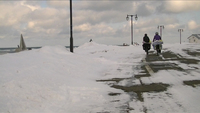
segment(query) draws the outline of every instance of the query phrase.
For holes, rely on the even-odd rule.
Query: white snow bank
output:
[[[104,110],[112,111],[120,108],[116,108],[117,104],[114,106],[109,102],[113,100],[108,97],[108,93],[117,91],[113,89],[106,85],[95,81],[100,78],[103,71],[108,66],[102,62],[105,59],[96,58],[92,57],[69,52],[69,50],[64,47],[60,46],[46,46],[39,49],[28,51],[24,51],[19,53],[0,55],[0,60],[0,112],[21,113],[29,113],[33,112],[42,113],[59,113],[96,112],[100,112]]]

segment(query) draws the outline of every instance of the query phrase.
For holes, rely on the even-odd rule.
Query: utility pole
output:
[[[127,18],[126,16],[127,22],[129,20],[129,16],[131,16],[131,45],[133,45],[133,16],[135,16],[135,20],[137,20],[138,19],[137,14],[135,15],[127,15]]]
[[[72,18],[72,0],[70,0],[70,52],[74,53],[73,52],[73,31]]]
[[[183,32],[183,29],[178,29],[178,32],[180,32],[180,45],[181,43],[181,32]]]
[[[160,25],[159,27],[158,25],[158,30],[160,27],[160,35],[162,39],[162,29],[164,29],[164,25]]]

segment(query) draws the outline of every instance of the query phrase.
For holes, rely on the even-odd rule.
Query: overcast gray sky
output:
[[[178,43],[180,39],[180,34],[177,29],[183,29],[182,36],[182,41],[188,41],[187,38],[192,34],[200,34],[200,0],[73,0],[73,31],[74,45],[79,45],[83,44],[91,39],[98,43],[113,45],[118,45],[124,43],[130,44],[131,35],[130,20],[128,22],[126,19],[127,14],[138,14],[138,20],[134,22],[134,41],[140,43],[142,42],[142,38],[146,32],[152,41],[155,32],[159,31],[158,25],[164,25],[162,38],[165,43]],[[69,46],[70,34],[70,13],[69,0],[29,0],[25,1],[21,0],[0,0],[0,47],[15,47],[19,44],[20,34],[23,34],[25,42],[27,46],[62,45]]]

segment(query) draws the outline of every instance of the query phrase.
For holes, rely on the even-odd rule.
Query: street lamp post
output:
[[[178,29],[178,32],[180,32],[180,45],[181,43],[181,32],[183,32],[183,29]]]
[[[164,25],[160,25],[159,27],[158,25],[158,30],[160,27],[160,35],[162,39],[162,29],[164,29]]]
[[[72,18],[72,0],[70,0],[70,52],[73,52],[73,31]]]
[[[129,16],[131,16],[131,43],[133,46],[133,21],[132,23],[133,19],[133,16],[135,16],[135,20],[137,20],[138,19],[137,14],[135,15],[127,15],[126,20],[128,21],[129,20]]]

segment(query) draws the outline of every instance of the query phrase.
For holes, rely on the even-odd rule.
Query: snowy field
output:
[[[136,113],[145,111],[141,109],[148,109],[148,113],[157,113],[161,112],[170,113],[181,113],[183,112],[196,113],[200,111],[200,87],[198,86],[194,88],[190,86],[186,86],[182,84],[181,80],[193,80],[195,79],[200,80],[200,71],[196,71],[188,73],[177,71],[159,71],[150,79],[143,78],[144,82],[152,81],[173,84],[173,87],[170,87],[167,92],[174,95],[170,97],[166,97],[167,101],[166,102],[165,97],[159,98],[159,96],[163,96],[165,94],[147,93],[143,94],[145,102],[141,102],[133,99],[130,95],[118,89],[114,89],[104,82],[95,82],[98,80],[117,78],[127,78],[132,77],[140,72],[137,65],[140,65],[142,60],[146,55],[141,46],[111,46],[99,44],[92,42],[91,43],[87,43],[74,49],[74,53],[70,53],[64,46],[47,46],[37,49],[15,53],[0,55],[0,113],[123,113],[123,106],[128,106],[134,109],[129,111],[135,113]],[[163,48],[166,48],[178,54],[188,58],[189,57],[194,58],[194,56],[187,55],[182,49],[186,49],[190,48],[195,49],[199,49],[200,45],[181,44],[164,44]],[[189,65],[173,61],[184,69],[196,68],[200,70],[200,63]],[[108,93],[120,93],[120,95],[114,96],[109,96]],[[119,85],[126,85],[128,81],[121,81]],[[200,56],[196,56],[195,59],[200,60]],[[136,79],[135,84],[140,82]],[[155,100],[151,97],[156,95]],[[171,76],[173,75],[177,75],[177,77]],[[186,75],[182,77],[178,75]],[[161,101],[164,103],[156,103]]]

